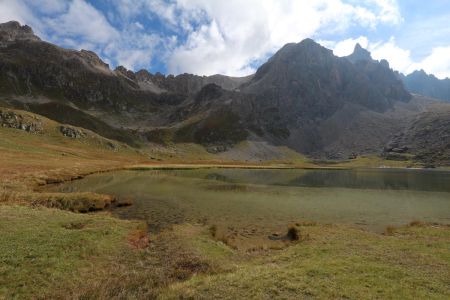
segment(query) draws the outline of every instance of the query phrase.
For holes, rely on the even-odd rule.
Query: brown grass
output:
[[[295,224],[297,227],[304,226],[314,226],[318,225],[318,223],[314,221],[303,221],[299,222],[295,223]]]
[[[0,186],[0,203],[6,203],[10,202],[14,199],[14,195],[13,195],[12,191],[9,190],[5,188]]]
[[[388,235],[390,236],[394,235],[395,231],[396,231],[396,227],[392,226],[388,226],[385,228],[384,235]]]
[[[94,193],[86,192],[84,193],[31,193],[26,196],[29,203],[33,206],[42,206],[83,213],[101,210],[108,208],[115,202],[115,198],[113,196]]]
[[[411,227],[422,227],[426,225],[424,222],[417,220],[415,220],[409,223],[410,228]]]
[[[148,247],[150,242],[149,236],[147,231],[142,229],[138,229],[134,231],[133,231],[129,234],[128,241],[131,246],[136,249],[144,249]]]

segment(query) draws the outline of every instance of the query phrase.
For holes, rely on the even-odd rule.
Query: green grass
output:
[[[369,155],[365,156],[359,156],[355,159],[347,161],[341,162],[334,162],[332,165],[336,167],[351,168],[377,168],[382,167],[397,168],[418,167],[422,167],[422,164],[415,162],[411,160],[402,161],[388,160],[384,159],[381,157],[373,155]]]
[[[220,274],[195,276],[185,282],[172,285],[162,294],[161,299],[173,299],[181,296],[196,299],[210,299],[214,298],[229,299],[293,299],[306,298],[329,299],[449,299],[450,292],[450,228],[440,226],[408,227],[398,229],[393,236],[380,235],[346,227],[318,225],[302,227],[301,231],[310,235],[309,239],[298,243],[284,250],[255,258],[239,264],[234,270]]]
[[[77,214],[46,208],[35,209],[19,206],[0,206],[0,298],[41,298],[68,295],[86,287],[107,279],[108,274],[104,272],[106,265],[117,259],[123,251],[128,251],[127,235],[140,225],[135,222],[123,221],[106,216]]]
[[[150,298],[173,299],[183,297],[198,299],[273,299],[311,298],[326,299],[346,298],[355,299],[368,298],[391,299],[448,299],[450,292],[450,226],[419,224],[397,228],[392,235],[377,234],[346,226],[303,223],[297,224],[304,238],[297,242],[286,242],[286,247],[279,250],[262,249],[255,252],[245,252],[233,249],[212,237],[208,226],[181,224],[151,237],[149,249],[134,249],[129,241],[138,228],[142,228],[142,223],[114,219],[104,214],[83,215],[52,209],[2,205],[0,212],[0,298],[133,298]]]

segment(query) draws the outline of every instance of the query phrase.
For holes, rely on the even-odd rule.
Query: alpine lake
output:
[[[186,223],[212,226],[235,245],[250,245],[266,243],[285,233],[289,224],[315,222],[326,224],[342,224],[358,227],[365,230],[382,233],[387,226],[402,226],[414,221],[431,223],[450,224],[450,172],[437,170],[393,169],[362,169],[350,170],[258,169],[216,168],[199,168],[195,169],[126,170],[91,175],[82,179],[50,187],[51,191],[68,192],[94,192],[114,195],[119,198],[132,199],[133,205],[110,210],[118,218],[144,220],[147,224],[150,232],[156,233],[169,228],[173,225]]]

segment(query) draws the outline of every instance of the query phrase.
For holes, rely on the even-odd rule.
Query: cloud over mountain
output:
[[[372,50],[374,58],[387,58],[394,67],[405,73],[413,68],[423,68],[439,77],[448,76],[450,68],[448,58],[449,44],[433,44],[425,57],[417,58],[408,46],[399,43],[399,39],[388,32],[398,30],[405,22],[404,10],[396,0],[366,0],[362,1],[346,0],[250,0],[246,1],[180,0],[106,0],[73,0],[67,1],[45,0],[0,0],[0,23],[14,19],[31,26],[44,39],[62,46],[96,51],[102,58],[113,66],[123,65],[131,69],[145,68],[154,71],[179,74],[185,72],[208,75],[218,73],[237,76],[252,73],[268,57],[284,44],[299,41],[308,37],[324,41],[326,46],[334,48],[337,54],[349,52],[357,41]]]

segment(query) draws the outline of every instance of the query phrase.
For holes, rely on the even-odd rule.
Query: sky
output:
[[[421,69],[440,78],[450,77],[450,0],[227,0],[0,0],[0,22],[15,20],[32,27],[36,34],[45,40],[66,48],[93,50],[113,68],[120,65],[132,70],[146,69],[153,73],[159,72],[169,74],[191,73],[201,75],[223,74],[233,76],[244,76],[254,73],[257,68],[286,43],[298,42],[310,37],[331,50],[338,56],[350,55],[356,43],[371,51],[374,59],[387,59],[391,67],[406,74]]]

